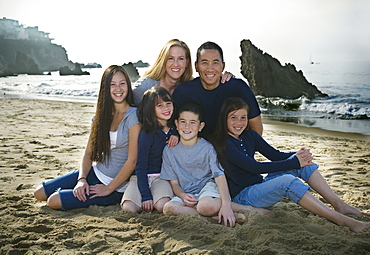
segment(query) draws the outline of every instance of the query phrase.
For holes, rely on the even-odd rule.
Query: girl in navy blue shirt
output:
[[[368,223],[362,222],[349,217],[344,214],[367,214],[349,205],[339,198],[329,186],[317,169],[318,165],[312,162],[313,157],[309,149],[302,148],[300,151],[287,153],[277,150],[268,144],[259,134],[252,130],[248,130],[248,115],[249,107],[242,98],[228,98],[221,108],[219,120],[213,141],[220,163],[224,166],[232,199],[235,203],[265,208],[273,205],[285,197],[289,198],[304,208],[339,225],[347,226],[351,231],[358,232],[366,231],[369,227]],[[336,210],[332,210],[309,192],[310,186],[323,196]],[[259,162],[254,159],[254,154],[257,150],[271,162]],[[307,182],[311,186],[305,185],[298,177]],[[261,174],[268,174],[265,179]]]
[[[139,135],[138,148],[138,158],[135,173],[132,177],[122,199],[121,206],[124,211],[139,212],[142,210],[149,212],[155,209],[162,213],[164,204],[170,200],[173,196],[172,189],[168,181],[160,179],[160,173],[162,162],[162,152],[167,143],[171,148],[178,143],[178,138],[176,130],[173,126],[173,121],[172,117],[174,108],[172,98],[169,92],[164,87],[156,86],[145,92],[138,109],[138,118],[142,125],[142,129]]]

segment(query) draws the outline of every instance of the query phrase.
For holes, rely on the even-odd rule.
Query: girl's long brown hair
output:
[[[220,112],[218,121],[216,129],[212,137],[211,141],[217,153],[218,161],[227,173],[227,166],[226,161],[227,163],[226,146],[226,141],[229,133],[227,125],[227,121],[229,113],[236,111],[240,109],[246,109],[249,113],[249,107],[247,103],[241,98],[235,97],[231,97],[226,99],[222,105]]]
[[[111,124],[113,119],[114,104],[111,96],[110,89],[112,78],[115,73],[120,72],[125,76],[127,84],[128,90],[126,100],[129,105],[132,106],[134,105],[133,94],[131,86],[131,82],[128,74],[125,69],[121,66],[115,65],[110,65],[104,72],[102,76],[101,82],[96,111],[91,130],[91,144],[92,154],[91,159],[96,162],[104,162],[104,160],[110,156],[110,137],[109,133]]]

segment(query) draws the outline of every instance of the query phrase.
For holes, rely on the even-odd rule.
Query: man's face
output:
[[[224,69],[224,63],[221,58],[219,51],[212,49],[204,49],[200,52],[200,56],[195,64],[196,71],[198,72],[201,79],[202,85],[207,89],[214,89],[219,85],[222,73]]]

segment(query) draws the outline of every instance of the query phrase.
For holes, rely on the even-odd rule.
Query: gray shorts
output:
[[[208,197],[219,198],[221,197],[216,183],[211,181],[209,181],[202,189],[198,194],[193,194],[195,198],[199,201],[202,197]],[[183,204],[184,204],[183,200],[179,197],[178,196],[174,196],[170,201],[179,202]]]
[[[163,180],[158,176],[148,176],[148,180],[149,186],[151,190],[153,198],[153,202],[154,204],[160,199],[165,197],[169,197],[171,199],[173,196],[173,192],[170,184],[169,181]],[[121,205],[127,200],[131,201],[141,208],[142,203],[142,199],[141,194],[138,187],[137,180],[137,176],[133,175],[130,179],[128,186],[123,196],[121,201]]]

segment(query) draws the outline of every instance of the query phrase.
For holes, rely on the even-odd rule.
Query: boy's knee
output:
[[[163,207],[163,211],[162,209],[164,215],[176,215],[176,213],[175,212],[177,207],[175,203],[170,201],[170,202],[165,203]]]
[[[50,208],[55,209],[61,209],[62,207],[61,201],[59,193],[56,192],[51,195],[50,196],[47,200],[47,203]]]
[[[205,216],[213,216],[217,214],[220,208],[220,207],[217,202],[213,200],[215,199],[210,199],[212,200],[200,201],[197,205],[197,211],[200,215]]]

